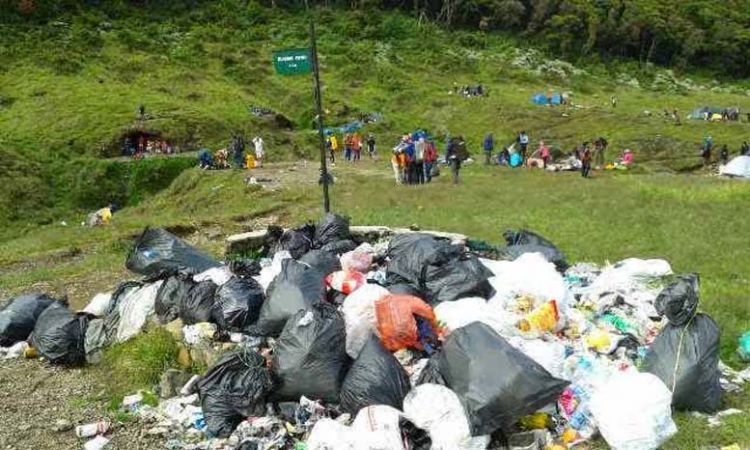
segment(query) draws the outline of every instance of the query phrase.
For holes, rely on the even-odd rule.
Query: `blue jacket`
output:
[[[486,152],[490,152],[494,150],[494,141],[491,135],[489,135],[485,138],[484,142],[483,147]]]

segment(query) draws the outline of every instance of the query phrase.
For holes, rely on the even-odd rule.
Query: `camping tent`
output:
[[[539,93],[534,95],[531,100],[533,104],[540,106],[554,105],[558,105],[562,104],[562,96],[559,94],[553,94],[548,97],[547,95]]]
[[[689,119],[696,120],[705,120],[705,114],[708,113],[710,117],[718,113],[720,117],[724,110],[723,108],[711,107],[700,107],[702,108],[697,108],[691,112],[688,116]]]
[[[723,175],[733,177],[740,177],[750,179],[750,156],[738,156],[733,159],[727,164],[720,168],[720,174]]]

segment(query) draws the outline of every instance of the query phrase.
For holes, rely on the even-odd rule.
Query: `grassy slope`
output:
[[[750,201],[750,184],[709,178],[666,175],[605,174],[585,181],[576,174],[550,174],[471,167],[466,170],[466,184],[453,188],[444,176],[434,185],[420,189],[392,187],[387,164],[379,163],[354,170],[341,166],[334,169],[338,180],[332,192],[335,210],[349,214],[356,224],[412,225],[467,233],[473,237],[499,242],[501,230],[510,227],[530,227],[555,241],[573,261],[614,261],[627,257],[665,257],[678,272],[698,271],[702,278],[702,309],[713,316],[722,327],[721,359],[733,365],[739,364],[734,352],[738,336],[750,326],[750,310],[747,301],[750,267],[746,248],[747,240],[739,228],[750,220],[749,212],[736,206]],[[271,176],[284,178],[288,188],[274,193],[244,188],[241,173],[188,171],[182,175],[173,186],[140,206],[116,214],[113,226],[103,229],[52,226],[41,228],[34,238],[24,237],[0,245],[0,284],[7,293],[22,291],[33,285],[39,288],[63,288],[72,293],[74,304],[82,305],[95,290],[103,290],[128,276],[122,268],[129,240],[145,224],[200,229],[190,240],[221,257],[222,240],[207,238],[207,229],[220,234],[238,231],[253,217],[273,214],[288,225],[319,216],[319,195],[312,168],[295,172],[271,172]],[[679,414],[680,433],[666,448],[692,448],[736,442],[750,446],[750,413],[729,417],[722,427],[709,432],[704,421]],[[750,405],[750,390],[743,394],[726,396],[726,406],[747,410]],[[80,252],[76,257],[62,258],[73,249]],[[75,291],[79,286],[89,286],[89,290]]]
[[[156,11],[133,9],[116,17],[106,17],[99,9],[60,18],[61,23],[31,27],[5,26],[6,52],[0,78],[0,164],[11,165],[0,176],[9,188],[0,198],[0,223],[8,210],[31,222],[39,220],[39,204],[57,211],[43,214],[47,219],[80,208],[100,207],[102,199],[90,192],[98,182],[69,184],[62,173],[77,165],[61,163],[72,158],[96,156],[134,122],[136,108],[143,103],[153,118],[145,126],[173,139],[215,148],[226,145],[230,131],[239,129],[250,135],[261,133],[268,143],[269,158],[279,160],[314,154],[315,136],[308,129],[311,120],[310,83],[308,77],[280,77],[274,74],[269,59],[272,50],[306,45],[307,25],[303,15],[228,1],[162,16]],[[702,104],[750,107],[750,100],[745,94],[689,90],[680,95],[633,88],[613,82],[619,71],[632,72],[629,68],[594,66],[566,78],[543,76],[512,65],[517,45],[506,37],[469,32],[449,32],[395,13],[370,13],[322,10],[319,15],[319,41],[328,124],[342,124],[355,118],[355,111],[383,112],[386,120],[371,127],[385,144],[404,132],[421,126],[435,133],[463,134],[476,149],[485,133],[492,131],[500,141],[509,141],[518,129],[529,129],[534,140],[542,138],[563,149],[600,135],[608,136],[614,152],[630,145],[647,170],[694,167],[698,143],[708,132],[735,151],[748,132],[748,124],[711,124],[691,122],[678,127],[658,117],[645,117],[641,112],[676,107],[683,114]],[[549,109],[529,105],[531,94],[549,89],[570,90],[583,109]],[[289,117],[297,126],[297,132],[280,130],[270,121],[254,118],[246,111],[249,105],[267,106]],[[483,83],[490,91],[490,98],[469,100],[446,94],[453,84]],[[614,111],[606,105],[611,94],[618,94],[621,105]],[[657,71],[636,73],[647,86]],[[74,178],[86,179],[85,174],[75,173]]]

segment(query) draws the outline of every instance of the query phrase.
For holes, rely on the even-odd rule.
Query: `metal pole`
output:
[[[323,116],[319,74],[319,68],[314,21],[312,14],[310,16],[310,28],[311,52],[313,75],[313,89],[316,112],[316,119],[318,128],[320,151],[320,168],[322,180],[324,213],[330,212],[330,205],[328,183],[329,179],[328,174],[326,158],[326,148],[323,123]]]

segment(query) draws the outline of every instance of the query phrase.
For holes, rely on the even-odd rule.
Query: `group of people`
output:
[[[265,144],[262,138],[259,136],[254,137],[252,141],[254,153],[245,153],[245,141],[243,135],[236,131],[232,136],[229,148],[229,152],[226,148],[216,150],[213,154],[207,149],[202,149],[199,153],[199,167],[202,169],[230,169],[229,156],[231,150],[234,167],[238,169],[249,169],[261,167],[265,156]]]
[[[402,137],[400,141],[393,149],[391,161],[396,184],[402,184],[417,185],[431,182],[436,169],[437,153],[434,143],[425,133],[417,132],[412,135],[406,134]]]
[[[344,152],[344,159],[349,162],[356,162],[361,160],[361,155],[363,144],[367,146],[368,153],[371,159],[377,159],[376,144],[376,137],[370,132],[364,140],[357,131],[353,133],[346,133],[343,138]],[[329,133],[326,142],[326,147],[328,151],[330,163],[335,165],[336,154],[340,148],[339,138],[334,133]]]
[[[701,156],[703,159],[703,163],[704,167],[708,167],[711,163],[712,159],[712,154],[714,147],[713,137],[709,135],[704,138],[701,150]],[[722,166],[729,162],[730,152],[727,145],[725,143],[719,151],[719,162]],[[750,156],[750,144],[744,140],[740,147],[739,152],[739,156]]]
[[[163,154],[168,155],[174,153],[173,146],[166,140],[154,138],[149,138],[146,134],[142,134],[137,137],[127,137],[123,140],[121,152],[124,156],[130,156],[136,159],[141,159],[147,154]]]

